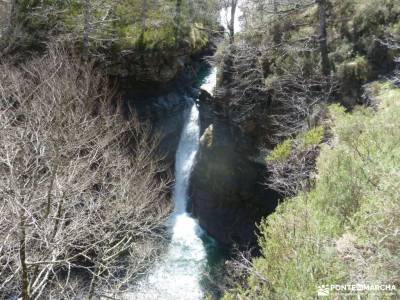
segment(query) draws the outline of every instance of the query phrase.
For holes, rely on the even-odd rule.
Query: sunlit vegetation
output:
[[[399,285],[398,271],[400,264],[399,252],[400,200],[398,191],[400,187],[400,150],[399,143],[400,129],[398,121],[400,117],[400,90],[389,83],[378,83],[373,84],[375,101],[378,108],[377,113],[371,108],[357,108],[350,114],[338,105],[331,106],[329,110],[332,138],[330,144],[324,144],[317,160],[317,174],[313,188],[308,192],[300,192],[296,197],[290,198],[280,205],[275,213],[265,218],[259,226],[261,233],[259,241],[263,254],[252,261],[253,270],[245,286],[227,295],[224,299],[310,299],[316,296],[318,285],[334,284],[380,283]],[[315,141],[320,141],[319,129],[308,135]],[[379,299],[391,299],[394,295],[379,293]],[[331,298],[338,297],[333,292]]]
[[[225,41],[221,43],[212,62],[220,67],[213,97],[205,95],[211,116],[201,116],[201,122],[212,122],[201,136],[202,152],[225,144],[224,130],[218,130],[220,117],[232,135],[241,132],[233,147],[235,167],[216,160],[210,169],[225,182],[236,183],[226,200],[218,193],[218,201],[235,202],[235,210],[210,203],[221,218],[245,208],[252,212],[244,218],[262,217],[247,186],[240,181],[251,159],[252,180],[260,182],[260,198],[264,197],[264,188],[280,196],[278,208],[258,223],[258,255],[251,257],[240,252],[241,261],[232,260],[232,279],[237,281],[221,286],[228,289],[223,299],[312,299],[321,285],[362,283],[397,285],[394,294],[379,293],[379,299],[400,298],[400,76],[396,69],[400,61],[400,0],[161,0],[14,0],[0,3],[0,298],[42,299],[119,297],[141,277],[160,252],[167,233],[165,223],[170,211],[169,199],[170,175],[159,152],[158,139],[150,127],[129,111],[143,94],[180,86],[180,76],[193,66],[189,77],[196,73],[197,63],[212,52],[216,41],[224,37],[219,21],[221,7],[228,8]],[[129,102],[122,110],[116,87],[127,85]],[[242,10],[241,32],[235,32],[235,9]],[[175,103],[175,95],[169,94],[157,100]],[[210,196],[219,181],[211,179]],[[333,291],[329,297],[334,300],[342,296]],[[185,105],[177,105],[174,115]]]
[[[267,161],[281,161],[286,160],[289,156],[292,149],[292,140],[288,139],[284,141],[276,146],[266,158]]]
[[[71,1],[25,1],[19,5],[15,19],[18,26],[14,31],[20,47],[36,47],[54,35],[65,38],[70,42],[82,43],[82,37],[86,34],[89,39],[89,46],[94,50],[100,50],[111,49],[121,51],[139,47],[143,51],[175,49],[184,46],[194,51],[200,49],[206,45],[211,31],[217,27],[218,5],[217,1],[176,1],[154,0],[124,0],[120,1],[102,0],[75,0]]]

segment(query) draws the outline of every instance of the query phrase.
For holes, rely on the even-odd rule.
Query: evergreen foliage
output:
[[[194,51],[199,50],[207,44],[210,30],[217,28],[218,4],[216,0],[208,1],[184,1],[177,11],[175,1],[157,0],[124,0],[120,1],[104,0],[80,0],[62,1],[50,0],[44,1],[26,0],[18,3],[18,12],[15,22],[19,27],[19,31],[13,33],[18,36],[18,47],[28,49],[41,46],[43,42],[47,41],[52,37],[65,38],[70,43],[80,44],[85,30],[85,21],[89,31],[89,44],[92,51],[107,50],[121,51],[138,48],[143,51],[157,51],[180,48],[185,46]],[[85,16],[85,9],[88,9],[89,16]],[[179,27],[179,35],[177,35],[177,27]]]
[[[251,273],[246,285],[226,295],[224,299],[311,299],[316,297],[317,286],[335,284],[355,284],[362,283],[399,285],[400,249],[399,237],[400,215],[400,198],[398,193],[400,186],[400,152],[399,143],[400,129],[398,121],[400,117],[400,89],[390,84],[374,83],[375,97],[379,109],[376,113],[370,108],[357,108],[351,113],[346,113],[344,109],[338,105],[332,105],[329,110],[332,138],[331,144],[324,144],[317,161],[317,176],[314,188],[308,192],[303,192],[281,204],[275,213],[264,219],[259,226],[260,231],[259,244],[263,255],[253,260]],[[398,290],[393,294],[378,293],[379,299],[390,299],[400,295]],[[305,135],[314,141],[319,140],[319,128]],[[333,291],[328,299],[335,299],[342,296]],[[372,300],[375,295],[369,294]]]
[[[271,153],[267,156],[266,160],[269,161],[282,161],[286,160],[289,156],[292,149],[292,140],[290,139],[286,139],[281,143],[277,145]]]

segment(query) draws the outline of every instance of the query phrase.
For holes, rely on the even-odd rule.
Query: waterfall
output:
[[[203,84],[201,85],[201,89],[202,89],[208,92],[209,94],[214,95],[214,89],[216,85],[217,79],[217,67],[213,66],[211,69],[210,73],[204,80]]]
[[[193,103],[188,113],[184,126],[176,155],[175,171],[176,175],[176,182],[174,192],[175,209],[174,213],[179,215],[186,212],[187,196],[187,191],[189,183],[190,175],[199,146],[200,131],[199,120],[199,112],[195,103]]]
[[[199,111],[193,100],[187,99],[191,101],[191,106],[185,113],[185,121],[176,155],[175,168],[176,180],[173,195],[175,208],[168,222],[171,238],[167,251],[154,265],[145,278],[139,282],[134,292],[129,293],[122,298],[129,300],[199,300],[205,298],[201,282],[207,263],[207,256],[206,247],[202,239],[208,236],[187,211],[189,180],[199,146],[200,132]],[[217,79],[217,69],[214,65],[200,87],[213,95]],[[236,17],[236,32],[240,31],[239,17],[241,12],[238,6]],[[221,19],[229,12],[223,10],[221,14]]]
[[[200,282],[205,268],[207,259],[205,247],[201,238],[203,232],[196,220],[194,220],[186,210],[188,199],[188,187],[191,172],[199,146],[199,137],[200,133],[199,118],[199,110],[194,102],[186,112],[186,119],[176,154],[175,173],[176,171],[176,181],[173,195],[174,199],[175,207],[174,211],[169,220],[171,235],[171,240],[166,253],[154,266],[147,277],[138,285],[137,291],[129,294],[125,299],[137,299],[166,300],[173,299],[192,300],[203,299],[203,293]]]

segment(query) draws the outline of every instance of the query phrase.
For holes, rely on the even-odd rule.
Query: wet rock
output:
[[[170,53],[166,51],[161,53],[155,52],[138,52],[133,50],[130,52],[121,53],[113,58],[106,67],[107,72],[112,76],[123,78],[128,78],[132,81],[139,82],[155,83],[161,84],[169,82],[176,78],[184,70],[185,64],[190,63],[191,59],[187,49],[180,49],[179,51],[175,50]]]
[[[205,56],[213,55],[216,49],[215,43],[219,37],[213,35],[209,37],[209,42],[201,48],[194,48],[188,43],[181,43],[178,48],[162,49],[157,49],[146,51],[142,49],[131,49],[116,53],[113,53],[112,57],[105,59],[104,66],[108,74],[121,80],[128,80],[131,82],[139,82],[149,84],[166,84],[179,79],[186,72],[186,68],[202,61]]]
[[[205,90],[201,89],[199,95],[199,100],[202,104],[203,103],[211,104],[213,100],[213,98],[211,94]]]
[[[183,112],[190,106],[192,102],[191,90],[171,88],[168,92],[163,90],[159,93],[139,92],[139,90],[127,90],[123,91],[124,104],[128,116],[133,110],[142,122],[149,124],[153,134],[160,137],[160,141],[159,150],[161,155],[166,157],[172,167],[175,160],[175,156],[184,122],[184,116]]]
[[[200,147],[195,165],[192,174],[190,187],[191,207],[193,213],[198,219],[200,224],[207,232],[221,243],[228,244],[253,245],[256,241],[255,234],[256,228],[255,224],[264,216],[270,213],[276,207],[278,195],[272,191],[268,191],[262,183],[266,171],[264,165],[256,162],[252,157],[256,151],[249,140],[227,122],[214,116],[211,108],[201,104],[202,126],[203,132],[200,142]]]

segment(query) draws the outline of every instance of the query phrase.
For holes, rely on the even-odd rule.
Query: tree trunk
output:
[[[319,19],[319,44],[321,55],[322,68],[322,72],[324,76],[329,76],[330,74],[330,64],[328,54],[327,36],[326,21],[326,15],[327,5],[326,0],[317,0],[318,5]]]
[[[6,42],[11,40],[14,28],[16,28],[17,24],[18,13],[18,9],[20,5],[19,0],[12,0],[10,4],[10,7],[8,19],[6,24],[5,25],[6,27],[3,34],[4,39]]]
[[[279,29],[280,25],[278,13],[278,0],[273,0],[272,6],[273,12],[273,20],[271,28],[272,32],[273,40],[274,44],[277,45],[281,44],[283,35],[282,30]]]
[[[278,0],[273,0],[273,11],[275,15],[277,14],[278,10],[278,2],[277,4]]]
[[[235,17],[237,4],[238,0],[231,0],[231,12],[230,21],[228,25],[229,34],[229,38],[230,44],[233,44],[234,40],[235,30]]]
[[[83,58],[86,62],[88,60],[89,52],[89,38],[91,27],[90,23],[91,21],[91,0],[85,0],[84,15],[84,20],[83,39],[83,51],[82,56],[83,54]]]
[[[182,4],[182,0],[177,0],[176,3],[175,21],[175,30],[176,44],[178,44],[180,39],[181,33],[181,14]]]
[[[189,20],[190,24],[193,24],[194,18],[194,7],[193,0],[188,0],[188,6],[189,16]]]
[[[19,228],[20,230],[19,252],[19,254],[21,267],[21,271],[22,291],[22,299],[24,300],[28,300],[30,299],[29,292],[29,287],[28,268],[26,262],[26,239],[25,222],[26,224],[25,217],[25,212],[23,208],[22,209],[21,207],[19,216],[20,220]],[[23,201],[21,201],[21,205],[23,205]]]
[[[19,5],[19,1],[17,0],[12,0],[11,3],[10,13],[9,22],[8,27],[9,25],[9,30],[14,26],[16,21],[17,15],[17,9]]]

